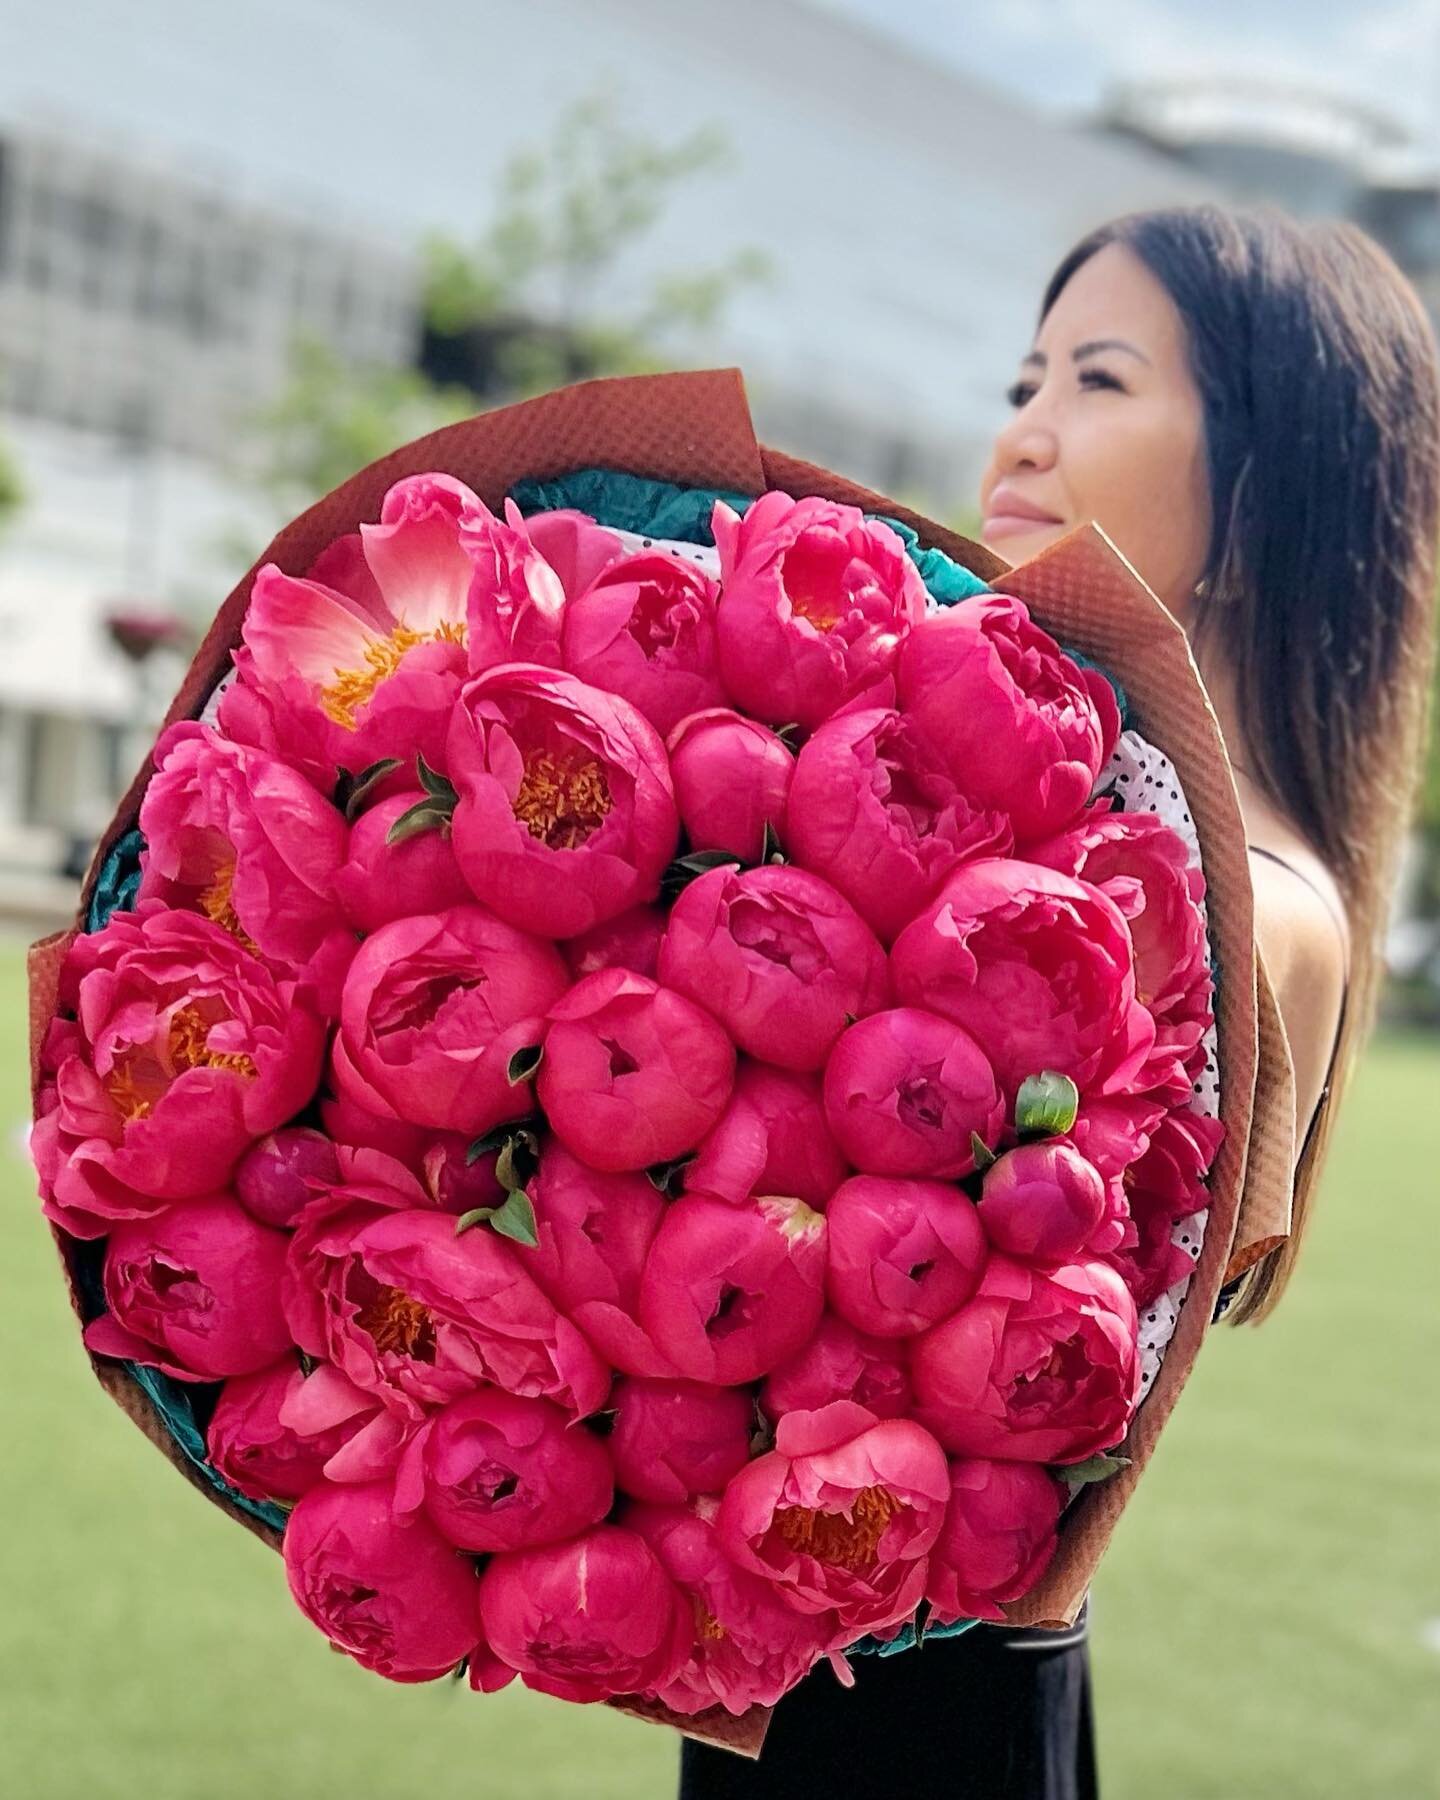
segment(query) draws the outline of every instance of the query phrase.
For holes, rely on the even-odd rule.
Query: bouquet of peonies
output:
[[[293,1598],[336,1647],[393,1681],[522,1682],[571,1701],[610,1700],[755,1752],[768,1708],[822,1660],[907,1647],[928,1631],[1073,1618],[1120,1501],[1134,1475],[1192,1357],[1236,1232],[1255,1086],[1254,989],[1232,789],[1192,670],[1176,717],[1203,802],[1162,743],[1140,732],[1128,683],[1153,690],[1134,613],[1173,660],[1178,629],[1126,571],[1128,619],[1112,653],[1041,600],[1119,563],[1093,527],[1052,551],[1029,605],[994,558],[836,480],[748,445],[723,376],[590,384],[453,429],[355,480],[283,536],[223,613],[91,877],[81,929],[38,949],[34,1156],[96,1370],[198,1481],[281,1546]],[[678,414],[670,453],[616,454],[617,408],[627,429]],[[689,468],[694,407],[717,408],[711,470]],[[1211,843],[1231,868],[1226,934],[1212,918]]]

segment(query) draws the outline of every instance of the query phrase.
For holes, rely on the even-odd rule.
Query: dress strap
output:
[[[1345,971],[1348,985],[1350,932],[1348,921],[1337,909],[1330,894],[1298,865],[1270,850],[1256,844],[1247,844],[1247,851],[1265,856],[1284,867],[1301,879],[1319,895],[1339,927],[1345,959]]]

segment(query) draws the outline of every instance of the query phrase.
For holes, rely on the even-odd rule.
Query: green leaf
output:
[[[1100,1453],[1078,1464],[1059,1466],[1059,1471],[1067,1481],[1088,1483],[1108,1479],[1130,1465],[1133,1459],[1112,1454]]]
[[[457,1684],[467,1677],[469,1655],[462,1657],[450,1674],[450,1679]]]
[[[417,772],[421,785],[430,796],[447,803],[453,808],[458,799],[458,792],[446,776],[430,768],[422,755],[417,753],[416,762]]]
[[[661,881],[662,892],[672,899],[693,880],[714,868],[729,865],[739,868],[744,866],[740,858],[724,850],[706,850],[687,853],[674,859],[662,874]]]
[[[917,1649],[923,1645],[925,1629],[928,1624],[931,1610],[929,1602],[922,1600],[917,1606],[914,1617],[915,1645]]]
[[[482,1206],[467,1211],[457,1218],[454,1230],[457,1236],[491,1218],[498,1209],[491,1206]]]
[[[857,1016],[852,1012],[847,1011],[843,1014],[845,1027],[853,1026],[857,1021]]]
[[[998,1160],[997,1156],[989,1147],[978,1133],[972,1130],[971,1135],[971,1146],[976,1172],[982,1173]]]
[[[369,765],[358,774],[352,776],[348,770],[342,771],[342,781],[337,784],[336,804],[340,806],[347,820],[353,822],[375,787],[402,765],[399,758],[383,758]]]
[[[307,1377],[311,1374],[316,1366],[316,1361],[305,1350],[297,1348],[297,1355],[303,1375]]]
[[[531,1247],[539,1246],[533,1205],[526,1191],[517,1188],[509,1193],[505,1202],[493,1211],[490,1221],[491,1227],[500,1234]]]
[[[386,834],[386,844],[392,846],[427,831],[444,829],[448,824],[450,817],[450,810],[443,807],[440,802],[427,798],[400,815],[392,824]]]
[[[788,860],[784,854],[768,817],[764,824],[761,860],[762,864],[784,864]]]
[[[1068,1131],[1073,1125],[1077,1116],[1079,1099],[1078,1088],[1070,1077],[1054,1070],[1045,1070],[1026,1078],[1020,1086],[1015,1105],[1015,1124],[1018,1132],[1054,1135]]]
[[[512,1054],[507,1064],[507,1081],[513,1086],[531,1078],[535,1073],[541,1061],[543,1053],[543,1044],[537,1044],[523,1046]]]
[[[774,728],[774,734],[792,753],[796,751],[795,735],[800,731],[799,722],[791,721]]]
[[[691,1151],[675,1158],[660,1162],[648,1167],[645,1172],[652,1185],[660,1192],[673,1199],[680,1191],[676,1184],[686,1167],[695,1159],[697,1152]]]
[[[507,1122],[472,1140],[466,1151],[466,1166],[472,1166],[484,1157],[499,1152],[506,1144],[511,1134],[512,1126]]]

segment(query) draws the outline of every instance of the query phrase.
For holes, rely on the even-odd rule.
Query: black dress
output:
[[[852,1661],[857,1683],[847,1692],[823,1663],[782,1699],[774,1712],[758,1762],[687,1738],[682,1743],[679,1800],[809,1800],[809,1796],[864,1800],[1094,1800],[1098,1793],[1089,1654],[1090,1594],[1071,1628],[1054,1630],[981,1624],[956,1637],[934,1640],[891,1657],[857,1656]],[[1225,1314],[1242,1278],[1221,1287],[1211,1323]],[[1348,998],[1348,969],[1330,1065],[1332,1072]],[[1249,845],[1309,881],[1309,876],[1274,853]]]

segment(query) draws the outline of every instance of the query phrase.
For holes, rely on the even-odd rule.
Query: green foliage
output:
[[[251,421],[260,450],[259,483],[271,498],[292,512],[397,445],[475,412],[480,404],[505,404],[589,376],[638,373],[673,365],[681,343],[715,327],[735,290],[770,274],[768,258],[745,247],[717,266],[663,274],[627,303],[605,295],[636,241],[656,225],[677,186],[727,159],[726,139],[719,127],[704,124],[675,144],[658,145],[627,127],[618,94],[598,91],[578,100],[559,116],[549,141],[514,154],[497,181],[495,214],[472,245],[447,234],[432,234],[422,244],[424,322],[433,339],[448,340],[484,369],[471,385],[438,386],[417,370],[351,365],[314,338],[295,342],[287,387]]]
[[[25,499],[25,488],[16,462],[12,454],[4,445],[0,443],[0,529],[21,509]]]

